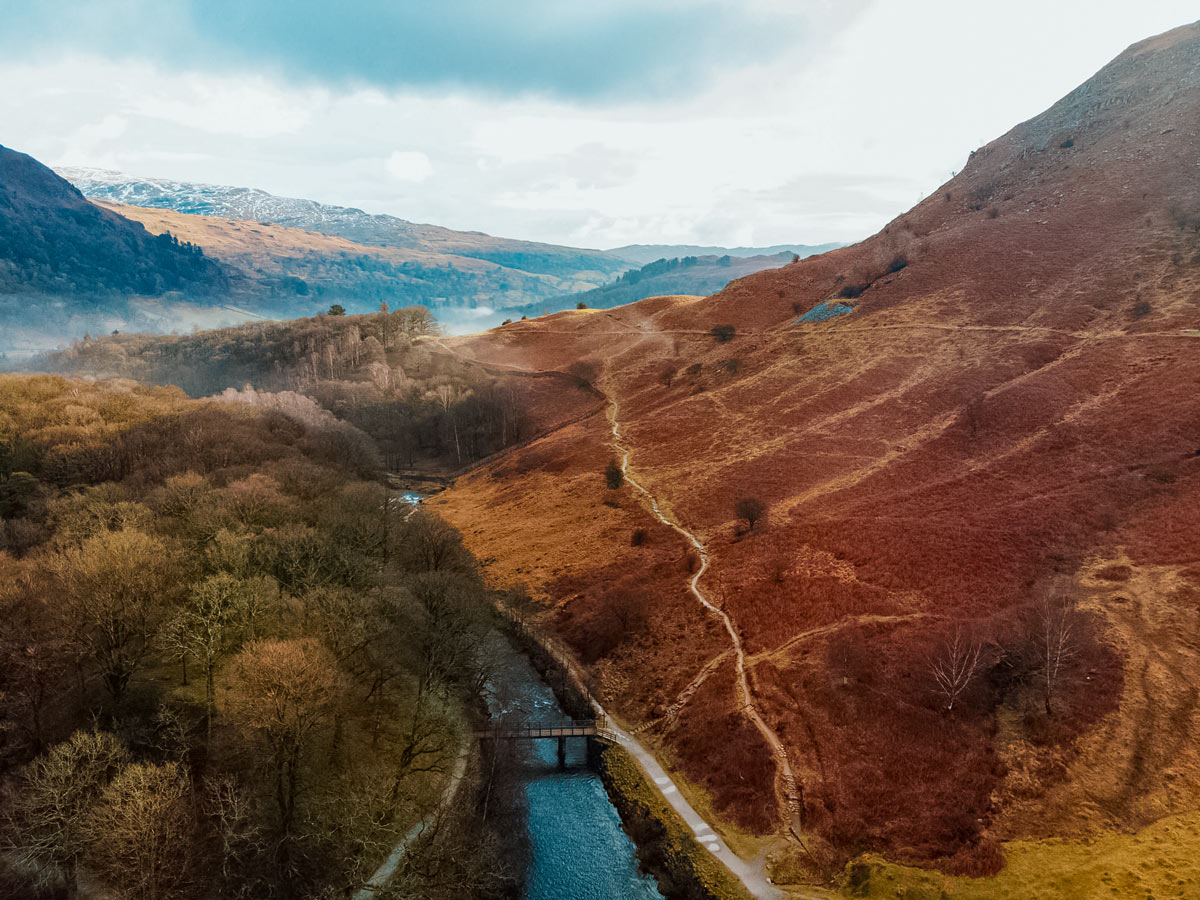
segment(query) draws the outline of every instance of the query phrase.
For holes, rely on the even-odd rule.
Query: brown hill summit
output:
[[[693,782],[701,806],[717,812],[727,830],[779,835],[796,823],[820,869],[867,849],[981,875],[1003,865],[1002,841],[1140,827],[1165,815],[1200,808],[1200,502],[1200,24],[1138,43],[1050,109],[975,152],[962,173],[868,241],[737,281],[712,298],[657,298],[614,310],[561,313],[445,344],[461,356],[526,370],[571,369],[606,391],[616,427],[598,415],[563,429],[460,480],[439,504],[500,583],[528,583],[541,603],[540,626],[568,643],[588,667],[599,695]],[[721,618],[686,590],[700,559],[683,536],[655,519],[635,485],[606,488],[605,465],[629,450],[629,474],[706,547],[710,565],[698,585],[744,643],[749,704],[738,685],[737,656]],[[759,499],[767,512],[751,529],[736,508],[739,498]],[[787,756],[772,755],[768,732],[778,736]]]

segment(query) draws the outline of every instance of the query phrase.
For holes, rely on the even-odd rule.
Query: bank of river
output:
[[[527,826],[531,852],[525,892],[525,900],[663,900],[654,877],[639,870],[635,844],[622,829],[620,818],[610,801],[599,775],[588,766],[586,738],[572,738],[567,741],[566,767],[559,769],[556,740],[528,741],[519,754],[519,775],[524,784],[528,810]],[[489,709],[493,716],[541,724],[555,723],[568,717],[553,693],[526,658],[499,632],[492,635],[494,653],[499,662],[492,680]]]

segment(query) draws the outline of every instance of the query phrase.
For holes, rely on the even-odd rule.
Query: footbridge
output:
[[[476,737],[482,740],[519,740],[556,739],[558,743],[558,760],[560,766],[565,765],[566,749],[566,740],[574,736],[605,743],[614,744],[618,742],[617,734],[609,728],[605,716],[592,719],[565,719],[552,723],[542,723],[498,721],[488,727],[475,732]]]

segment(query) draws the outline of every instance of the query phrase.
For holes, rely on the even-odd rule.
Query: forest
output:
[[[467,767],[462,790],[490,793],[489,816],[472,818],[469,799],[454,812],[438,805],[465,744],[491,665],[482,639],[491,606],[474,561],[448,524],[396,500],[379,480],[380,458],[369,439],[344,422],[307,423],[269,408],[189,399],[179,390],[118,380],[85,382],[53,376],[2,376],[0,384],[0,838],[0,896],[37,898],[103,894],[120,898],[345,897],[360,887],[414,823],[433,815],[432,839],[413,843],[389,889],[377,895],[439,898],[515,896],[519,883],[518,794],[503,784],[503,767]]]
[[[119,334],[81,340],[43,360],[43,366],[54,372],[130,378],[153,384],[178,386],[195,398],[223,393],[225,399],[286,409],[293,415],[320,416],[322,410],[362,430],[375,439],[389,469],[429,467],[454,470],[529,437],[528,414],[518,389],[433,348],[429,340],[437,335],[437,323],[428,310],[420,306],[389,310],[385,302],[377,313],[355,316],[335,314],[282,322],[263,322],[184,335]]]

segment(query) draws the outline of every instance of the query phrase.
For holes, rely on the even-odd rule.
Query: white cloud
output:
[[[747,243],[819,242],[864,237],[938,187],[974,148],[1050,105],[1131,43],[1194,17],[1193,0],[1142,0],[1134,7],[1125,2],[1011,0],[1002,16],[951,0],[877,0],[818,47],[811,43],[789,56],[727,70],[693,97],[666,102],[638,97],[585,103],[520,95],[498,98],[439,88],[387,91],[376,87],[337,91],[290,83],[262,73],[199,74],[86,56],[49,57],[35,64],[0,60],[0,111],[5,143],[55,165],[101,165],[144,175],[243,185],[460,228],[583,246],[613,246],[630,242]],[[760,10],[784,17],[795,0],[754,0]],[[810,0],[810,5],[829,7],[834,0]]]
[[[425,153],[418,151],[403,151],[397,150],[392,152],[385,162],[385,168],[389,176],[400,181],[421,182],[433,174],[434,170],[429,158]]]

